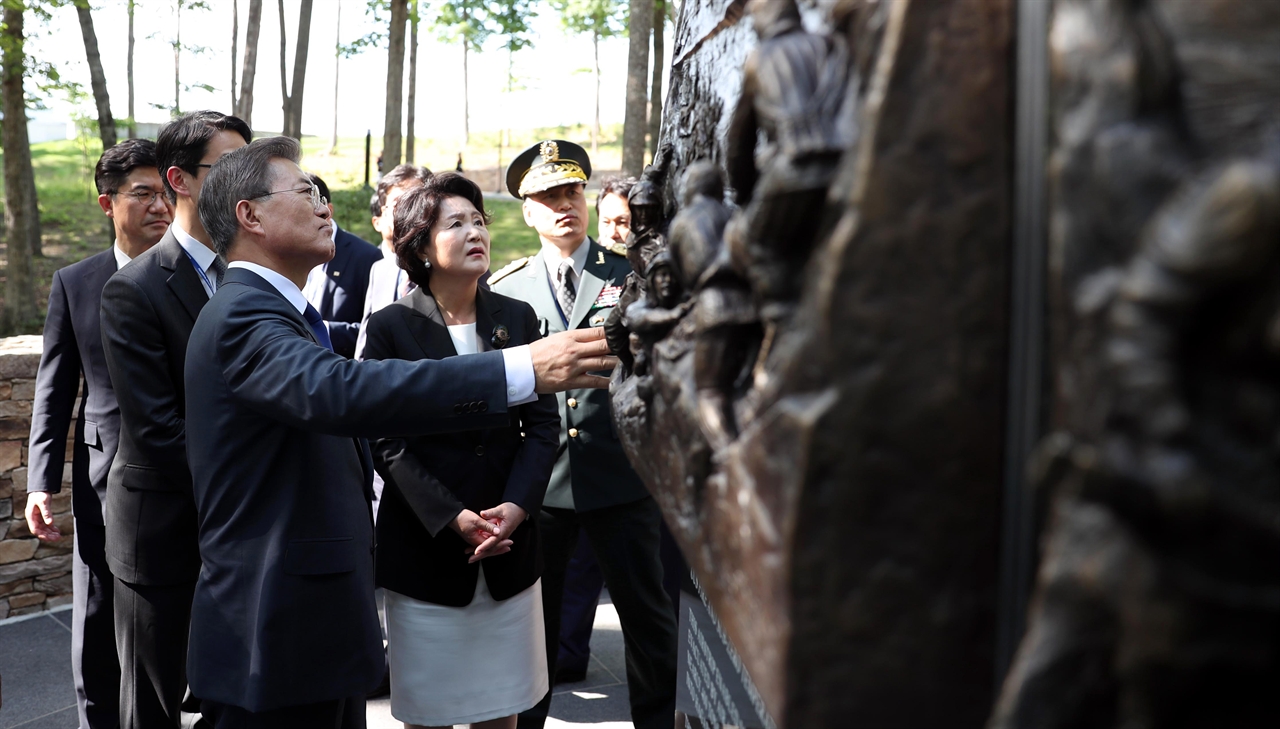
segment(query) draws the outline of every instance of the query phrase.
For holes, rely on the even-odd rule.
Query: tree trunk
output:
[[[231,107],[233,115],[238,105],[238,100],[236,90],[237,85],[238,25],[238,0],[233,0],[233,26],[231,50],[231,84],[230,88],[231,94]]]
[[[340,41],[341,33],[341,0],[338,0],[337,9],[337,28],[335,40],[334,106],[333,119],[333,130],[331,144],[329,151],[329,155],[336,155],[338,146],[338,122],[339,100],[339,76],[342,45]]]
[[[595,92],[595,108],[593,121],[591,143],[592,147],[591,151],[594,156],[598,151],[598,144],[600,133],[600,85],[601,74],[599,60],[599,31],[594,29],[592,30],[594,62]]]
[[[307,59],[309,51],[309,39],[313,0],[301,0],[297,40],[295,46],[295,54],[291,90],[284,100],[287,107],[284,134],[301,141],[301,121]]]
[[[111,112],[107,87],[88,0],[76,0],[75,4],[81,30],[91,77],[91,85],[97,109],[99,129],[104,151],[115,145],[117,136],[114,119]]]
[[[403,98],[403,78],[405,50],[405,27],[408,15],[408,0],[391,0],[391,14],[389,38],[389,51],[387,77],[383,148],[381,156],[381,171],[388,171],[400,163],[402,138],[401,129]]]
[[[656,157],[661,124],[664,53],[664,32],[667,0],[653,0],[654,8],[652,35],[653,62],[652,67],[652,80],[649,98],[649,114],[648,125],[649,143],[648,147],[651,159]]]
[[[636,176],[642,172],[644,165],[646,135],[648,124],[647,112],[649,71],[649,47],[653,16],[653,0],[630,0],[629,45],[622,157],[622,174]]]
[[[172,116],[176,118],[181,114],[180,107],[180,68],[181,34],[180,16],[182,4],[180,0],[175,4],[175,39],[173,43],[173,49],[175,69],[174,82],[174,105],[172,111]]]
[[[278,0],[279,38],[279,60],[280,86],[282,97],[282,108],[283,116],[281,133],[285,135],[290,127],[290,109],[288,89],[286,46],[287,48],[286,25],[283,0]]]
[[[134,32],[134,20],[135,0],[128,0],[127,8],[128,20],[127,82],[128,92],[128,111],[129,136],[134,139],[137,135],[137,128],[135,114],[135,96],[134,73],[133,67],[135,39]]]
[[[39,219],[31,220],[29,200],[35,197],[31,164],[23,83],[24,65],[23,4],[4,2],[3,7],[6,42],[3,46],[0,79],[4,117],[0,125],[0,143],[4,150],[3,166],[5,201],[4,219],[6,232],[7,260],[4,320],[5,333],[13,333],[37,316],[32,265],[31,229],[39,236]]]
[[[246,41],[241,75],[239,100],[232,113],[243,120],[252,127],[252,112],[256,71],[256,62],[262,10],[262,0],[250,0],[249,13],[246,29]]]
[[[412,0],[412,11],[410,15],[410,41],[409,84],[407,94],[406,128],[405,149],[405,161],[411,164],[415,163],[415,133],[416,99],[416,72],[418,45],[418,0]]]
[[[464,144],[469,145],[469,44],[469,40],[464,37],[463,42],[464,55],[463,59],[464,81]]]

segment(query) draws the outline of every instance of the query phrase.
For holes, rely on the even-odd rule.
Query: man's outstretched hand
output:
[[[609,378],[587,373],[610,370],[617,364],[617,358],[609,354],[602,327],[587,329],[577,329],[550,335],[529,345],[535,376],[535,391],[540,394],[551,393],[580,388],[608,388]]]

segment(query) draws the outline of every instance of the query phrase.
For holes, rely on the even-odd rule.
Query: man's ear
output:
[[[165,172],[166,179],[170,187],[180,196],[192,197],[191,192],[187,185],[185,171],[176,166],[171,166]]]
[[[235,210],[238,226],[242,229],[252,234],[264,236],[265,232],[259,212],[253,204],[247,200],[242,200],[237,203]]]
[[[534,227],[534,223],[532,219],[529,207],[530,205],[530,199],[527,197],[522,200],[522,211],[524,220],[527,226]]]
[[[108,218],[114,219],[113,207],[111,197],[111,195],[106,193],[98,195],[98,202],[101,208]]]

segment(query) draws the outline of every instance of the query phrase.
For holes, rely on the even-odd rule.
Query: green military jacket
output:
[[[633,502],[647,496],[648,492],[630,465],[613,428],[608,390],[581,389],[557,395],[561,417],[560,449],[543,505],[551,507],[574,508],[580,512]],[[624,281],[631,269],[625,258],[592,241],[581,278],[573,312],[569,316],[569,328],[588,328],[600,326],[615,306]],[[493,291],[527,302],[533,307],[544,335],[565,330],[542,252],[534,256],[519,260],[492,275],[489,283]]]

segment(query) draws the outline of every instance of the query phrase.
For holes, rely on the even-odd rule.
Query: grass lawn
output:
[[[41,215],[43,256],[33,260],[40,316],[15,331],[0,331],[0,336],[40,333],[54,271],[105,249],[113,238],[112,228],[98,206],[92,177],[93,167],[102,151],[97,139],[83,143],[72,140],[42,143],[31,147]],[[340,226],[375,244],[379,239],[371,224],[369,205],[371,190],[364,188],[364,138],[341,138],[336,152],[330,155],[329,140],[306,136],[303,141],[303,168],[323,176],[333,193],[335,217]],[[496,135],[477,135],[463,153],[468,175],[492,195],[486,199],[486,207],[491,216],[492,270],[497,270],[512,260],[536,252],[540,246],[535,232],[524,224],[519,202],[505,193],[496,194],[498,152]],[[433,170],[453,170],[458,150],[419,139],[415,157]],[[513,131],[511,146],[519,151],[540,138],[556,136],[586,143],[583,128]],[[607,130],[596,164],[598,170],[616,169],[620,156],[618,138],[620,130]],[[4,274],[7,264],[4,242],[0,239],[0,311],[4,303]],[[589,232],[596,234],[596,216],[592,205]],[[504,149],[504,164],[512,157],[510,149]],[[490,165],[472,170],[470,163]],[[381,139],[374,139],[375,155]]]

